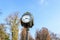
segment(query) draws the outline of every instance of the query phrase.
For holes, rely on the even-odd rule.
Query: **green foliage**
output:
[[[15,14],[8,16],[7,21],[6,19],[7,23],[7,25],[8,23],[11,28],[12,36],[12,40],[18,40],[18,27],[20,23],[20,19],[18,17],[18,13],[15,13]]]
[[[9,34],[8,36],[4,30],[4,25],[2,24],[0,24],[0,39],[3,40],[8,40],[9,38]]]

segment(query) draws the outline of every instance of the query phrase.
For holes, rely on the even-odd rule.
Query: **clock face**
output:
[[[22,17],[22,21],[25,23],[28,23],[31,19],[32,18],[28,15],[26,15]]]

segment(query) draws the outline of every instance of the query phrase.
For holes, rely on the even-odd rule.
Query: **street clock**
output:
[[[21,25],[26,28],[30,28],[34,25],[33,20],[33,16],[28,12],[27,12],[23,14],[20,20],[21,20]]]

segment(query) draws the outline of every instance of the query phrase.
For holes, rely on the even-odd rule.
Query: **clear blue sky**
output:
[[[59,32],[60,28],[60,0],[0,0],[0,11],[4,14],[0,14],[0,24],[2,22],[3,23],[5,18],[11,13],[14,12],[19,11],[22,17],[23,13],[25,13],[27,11],[31,12],[31,13],[34,17],[34,25],[32,29],[30,29],[30,32],[33,37],[35,34],[36,29],[41,29],[42,27],[46,27],[50,30],[48,31],[51,31],[55,33],[60,34],[60,30]]]

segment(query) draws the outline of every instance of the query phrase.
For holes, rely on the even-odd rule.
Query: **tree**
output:
[[[47,28],[43,27],[41,30],[36,32],[36,38],[34,39],[39,40],[50,40],[50,36]]]
[[[21,32],[21,36],[20,34],[21,37],[20,40],[25,40],[26,38],[26,28],[23,28]]]
[[[6,34],[4,30],[4,28],[5,28],[3,24],[0,24],[0,40],[9,40],[9,35]]]
[[[54,40],[52,39],[57,40],[60,38],[56,36],[58,36],[58,35],[54,33],[50,33],[51,40]]]
[[[21,33],[21,37],[20,40],[26,40],[26,28],[23,28]],[[28,32],[28,39],[30,40],[34,40],[30,34]]]
[[[8,23],[11,28],[12,36],[12,40],[18,40],[18,28],[20,24],[20,20],[18,16],[18,13],[15,13],[15,14],[8,16],[7,20],[6,18],[7,23],[7,25]]]

